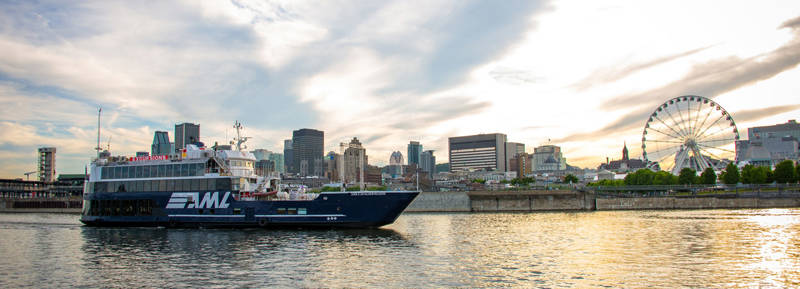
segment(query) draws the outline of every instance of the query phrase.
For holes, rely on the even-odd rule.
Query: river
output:
[[[800,287],[800,209],[760,209],[752,210],[629,211],[527,213],[405,213],[392,225],[370,230],[317,230],[98,228],[82,226],[74,214],[0,214],[0,288],[37,287],[393,287],[538,287],[555,288],[720,287]]]

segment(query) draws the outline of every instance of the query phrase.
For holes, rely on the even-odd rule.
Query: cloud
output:
[[[731,113],[734,120],[740,123],[756,121],[764,118],[780,114],[797,110],[800,110],[800,104],[796,104],[794,105],[785,105],[768,107],[764,108],[747,110],[743,110]]]
[[[783,23],[779,28],[792,28],[795,37],[787,43],[774,50],[759,56],[743,59],[733,56],[711,60],[694,66],[683,78],[660,87],[637,93],[620,95],[615,97],[601,105],[601,109],[622,114],[619,118],[598,130],[587,132],[571,134],[556,140],[560,142],[590,140],[632,132],[637,129],[642,128],[647,117],[655,107],[670,98],[688,94],[712,97],[771,78],[780,73],[796,67],[800,64],[800,18],[796,18]],[[745,119],[760,116],[769,111],[791,111],[773,107],[754,111],[747,111],[743,113]],[[740,122],[747,120],[736,120]]]
[[[684,95],[697,95],[713,97],[772,77],[784,71],[797,67],[800,62],[800,33],[796,25],[799,20],[795,19],[784,23],[780,28],[792,28],[795,37],[784,45],[774,50],[759,56],[744,59],[733,56],[717,59],[700,64],[694,66],[683,78],[658,88],[638,93],[617,96],[608,101],[602,107],[606,109],[617,109],[634,104],[654,106],[668,98]]]
[[[681,58],[692,55],[712,47],[713,46],[707,46],[657,58],[644,62],[636,63],[632,63],[625,65],[616,65],[613,67],[607,67],[596,70],[592,74],[570,86],[571,87],[579,91],[585,90],[595,85],[617,81],[635,73],[646,69],[672,61]]]

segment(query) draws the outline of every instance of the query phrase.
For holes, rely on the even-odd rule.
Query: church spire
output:
[[[622,152],[622,160],[626,161],[629,160],[629,156],[627,146],[625,140],[624,145]]]

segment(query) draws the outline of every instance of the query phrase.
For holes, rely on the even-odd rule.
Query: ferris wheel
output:
[[[709,167],[717,170],[726,165],[725,161],[735,157],[735,143],[739,138],[738,130],[734,121],[728,112],[717,103],[705,97],[688,95],[674,98],[662,103],[649,117],[642,135],[642,144],[643,158],[651,167],[656,166],[663,170],[670,171],[677,176],[682,168],[691,168],[699,172]]]

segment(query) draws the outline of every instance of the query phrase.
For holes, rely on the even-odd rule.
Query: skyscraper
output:
[[[324,132],[318,130],[305,128],[293,131],[292,145],[293,149],[293,168],[298,175],[302,176],[324,176],[323,157]]]
[[[470,170],[506,171],[506,164],[505,145],[507,138],[505,134],[496,133],[492,134],[483,134],[467,136],[453,137],[449,137],[449,148],[450,172]]]
[[[55,159],[56,147],[43,147],[38,149],[39,154],[38,173],[39,177],[39,181],[48,182],[52,182],[55,180],[56,172],[55,168],[56,166]]]
[[[436,162],[433,150],[427,150],[423,152],[422,153],[420,159],[420,168],[422,171],[427,173],[429,178],[432,178],[435,172],[435,166]]]
[[[293,149],[293,144],[291,139],[288,139],[284,140],[284,160],[285,172],[292,173],[298,173],[294,170],[293,163],[294,156]]]
[[[156,131],[154,135],[154,139],[151,148],[151,155],[156,156],[164,155],[168,155],[173,152],[172,145],[169,140],[168,132],[164,131]]]
[[[199,124],[185,123],[180,124],[175,124],[175,151],[181,150],[185,148],[186,144],[190,144],[200,142],[200,128]]]
[[[408,164],[409,166],[413,164],[418,166],[419,167],[420,162],[420,158],[422,151],[423,147],[422,146],[419,142],[415,141],[410,141],[409,145],[408,143],[407,156]]]
[[[344,170],[345,182],[352,183],[360,182],[364,176],[364,170],[368,163],[368,159],[366,154],[366,150],[362,145],[358,139],[354,137],[348,145],[343,157],[344,163]]]

